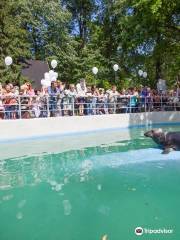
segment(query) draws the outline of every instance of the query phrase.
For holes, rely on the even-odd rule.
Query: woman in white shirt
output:
[[[84,107],[86,94],[87,92],[86,83],[85,79],[81,79],[80,81],[81,82],[76,85],[77,95],[77,102],[79,110],[79,114],[80,116],[84,115]]]

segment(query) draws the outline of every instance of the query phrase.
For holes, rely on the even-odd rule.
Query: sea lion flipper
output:
[[[167,147],[163,150],[162,154],[166,154],[170,153],[173,149],[169,147]]]
[[[163,150],[162,154],[168,154],[170,152],[169,149],[164,149],[166,150]]]

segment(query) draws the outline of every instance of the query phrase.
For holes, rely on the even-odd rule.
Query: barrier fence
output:
[[[90,115],[109,114],[134,113],[142,112],[161,111],[180,111],[180,99],[176,97],[167,97],[161,96],[158,100],[151,97],[122,96],[114,96],[110,98],[107,97],[89,96],[78,97],[72,96],[63,97],[56,95],[31,96],[27,95],[21,95],[17,96],[0,96],[0,119],[17,119],[42,118],[64,116]]]

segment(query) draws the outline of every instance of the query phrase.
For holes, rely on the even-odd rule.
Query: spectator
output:
[[[86,110],[86,114],[88,115],[92,115],[92,94],[91,87],[89,86],[87,87],[86,98],[86,106],[85,104],[86,108],[85,106]]]
[[[5,97],[4,102],[3,102],[5,110],[5,118],[8,119],[16,119],[16,109],[17,101],[15,97],[14,96],[14,95],[11,90],[12,89],[12,85],[11,84],[7,84],[5,88],[5,95],[4,93]]]
[[[40,106],[41,113],[40,117],[48,117],[49,100],[48,92],[48,88],[46,87],[42,87],[40,93],[41,108]]]
[[[60,94],[64,91],[65,87],[65,86],[61,81],[57,80],[56,83],[56,85],[57,93]]]
[[[75,99],[77,95],[77,90],[76,92],[75,86],[74,84],[70,84],[69,87],[69,89],[64,91],[65,97],[63,98],[64,100],[63,104],[64,103],[65,103],[64,105],[65,115],[69,115],[72,116],[74,112],[74,107]]]
[[[146,110],[146,105],[147,107],[146,103],[146,99],[148,95],[147,87],[143,87],[141,86],[139,95],[140,99],[140,104],[139,105],[141,110],[144,111]]]
[[[48,89],[49,99],[49,104],[50,116],[52,117],[56,116],[57,106],[57,88],[56,88],[57,86],[55,81],[54,81],[50,83],[52,84],[51,85]]]
[[[0,83],[0,119],[15,119],[19,117],[26,118],[55,116],[72,115],[91,115],[98,114],[119,113],[147,111],[165,111],[171,110],[180,111],[179,93],[179,85],[172,90],[167,92],[159,92],[150,88],[141,86],[139,90],[136,88],[123,89],[119,94],[114,84],[111,89],[105,92],[103,88],[98,89],[95,85],[86,87],[86,82],[82,78],[75,88],[75,85],[71,83],[67,89],[61,81],[53,81],[50,87],[43,87],[41,91],[33,89],[31,83],[27,82],[19,87],[8,83],[3,87]]]
[[[155,110],[160,111],[161,105],[161,96],[159,95],[157,90],[154,90],[153,93],[153,106]]]
[[[81,82],[76,85],[77,94],[77,98],[78,96],[77,102],[79,110],[79,114],[80,116],[84,115],[84,106],[86,101],[85,100],[86,94],[87,92],[86,83],[85,79],[81,79],[80,81]]]
[[[57,86],[56,85],[57,93],[57,111],[56,115],[59,116],[63,116],[65,112],[64,113],[66,106],[67,95],[65,95],[65,83],[64,85],[61,81],[57,80],[56,82]]]
[[[151,88],[148,87],[147,90],[146,105],[147,106],[145,106],[148,111],[151,111],[153,108],[153,101]]]
[[[2,86],[0,82],[0,119],[3,119],[4,117],[4,109],[5,111],[4,107],[3,102],[3,97],[4,91]]]
[[[109,113],[116,113],[116,110],[117,98],[119,94],[117,91],[117,88],[114,84],[111,89],[112,90],[108,90],[107,92],[108,96]]]
[[[118,108],[120,112],[120,113],[124,113],[128,112],[129,97],[125,89],[123,89],[120,93],[118,100]]]
[[[104,114],[108,112],[106,107],[107,103],[107,95],[104,94],[104,89],[102,88],[100,88],[99,91],[98,101],[97,104],[98,102],[97,107],[97,113],[100,114]]]
[[[133,113],[137,112],[137,108],[138,102],[137,95],[134,89],[135,88],[131,88],[129,91],[129,101],[128,108],[127,112],[132,113]]]
[[[26,82],[27,90],[27,95],[32,96],[36,95],[35,94],[34,89],[33,90],[32,86],[30,82]]]
[[[99,93],[95,85],[94,84],[91,88],[91,92],[92,96],[91,100],[92,102],[91,101],[92,105],[91,103],[92,111],[92,115],[96,115],[97,111],[97,104]]]

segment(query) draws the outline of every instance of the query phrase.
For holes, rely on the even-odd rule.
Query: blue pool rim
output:
[[[6,139],[2,139],[0,140],[0,144],[5,144],[21,142],[25,141],[40,140],[46,140],[52,138],[65,137],[72,136],[82,136],[88,134],[92,134],[96,133],[105,132],[124,130],[136,128],[152,127],[169,126],[180,126],[180,122],[176,122],[170,123],[171,122],[165,123],[161,122],[163,123],[155,123],[138,125],[134,125],[126,127],[107,128],[98,129],[94,130],[85,131],[77,132],[73,132],[52,134],[35,136],[27,137],[19,137],[11,139],[12,138]]]

